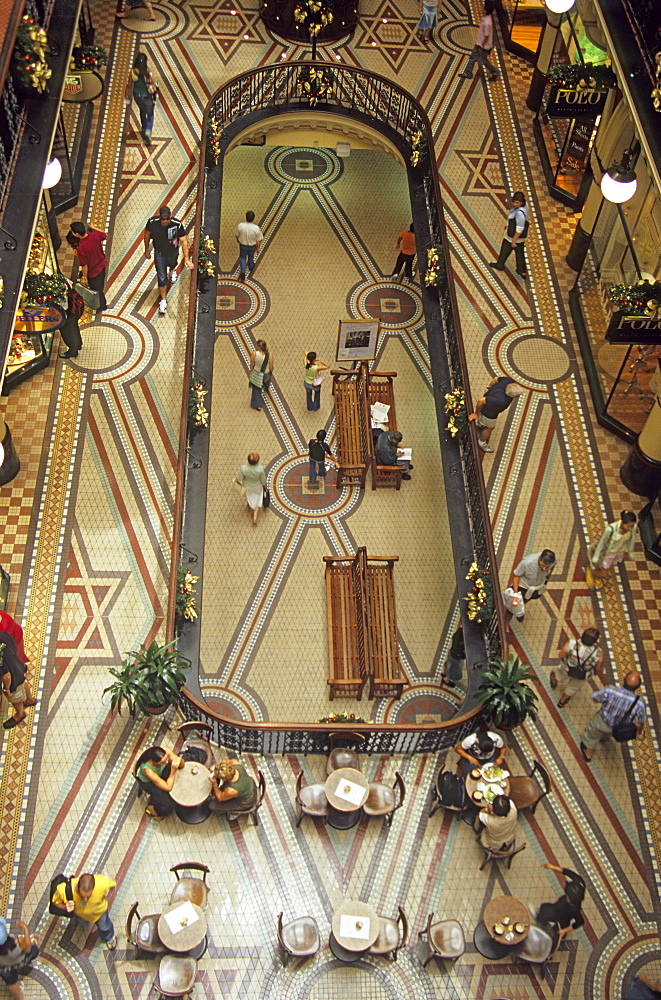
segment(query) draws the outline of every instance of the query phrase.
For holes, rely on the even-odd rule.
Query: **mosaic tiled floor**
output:
[[[161,633],[166,603],[188,278],[184,273],[172,291],[166,317],[157,316],[153,266],[143,257],[141,230],[147,217],[164,201],[190,226],[195,198],[197,142],[203,104],[217,85],[256,64],[305,55],[268,37],[254,5],[157,2],[154,26],[137,9],[119,26],[106,6],[92,5],[99,41],[112,52],[80,211],[110,233],[109,312],[83,331],[85,345],[75,365],[54,360],[50,369],[3,401],[24,464],[20,478],[3,491],[3,559],[13,576],[10,606],[23,621],[40,700],[27,725],[6,733],[0,790],[2,912],[26,919],[43,940],[42,953],[25,985],[26,997],[146,999],[156,968],[121,942],[113,954],[100,948],[96,936],[47,916],[49,879],[58,871],[105,870],[119,883],[111,908],[119,930],[135,898],[144,912],[159,912],[170,894],[172,863],[201,860],[210,866],[209,949],[199,963],[195,997],[333,1000],[341,996],[454,1000],[618,998],[631,967],[660,976],[658,883],[659,779],[654,731],[632,749],[605,745],[587,768],[576,743],[590,708],[583,694],[559,711],[547,677],[559,642],[595,621],[602,628],[610,675],[640,665],[655,719],[659,671],[655,649],[659,570],[637,556],[597,597],[586,590],[580,570],[586,542],[620,506],[639,506],[618,481],[625,446],[594,425],[565,298],[574,276],[563,263],[574,220],[545,193],[525,101],[531,68],[503,53],[497,55],[505,80],[497,85],[458,79],[474,37],[478,4],[444,3],[437,37],[426,46],[416,38],[413,7],[368,0],[351,44],[320,49],[396,79],[424,104],[433,122],[466,347],[475,395],[494,372],[509,371],[530,389],[492,435],[496,451],[483,460],[504,584],[520,554],[549,545],[560,555],[552,586],[516,632],[514,646],[528,658],[539,676],[540,720],[509,736],[511,769],[520,774],[537,758],[549,766],[553,792],[520,826],[527,847],[508,869],[477,871],[482,857],[468,826],[440,813],[428,820],[428,796],[438,759],[362,759],[368,777],[390,780],[399,769],[408,789],[390,830],[376,820],[343,833],[307,820],[296,830],[292,803],[297,773],[321,781],[324,762],[316,757],[247,760],[265,772],[268,791],[259,827],[212,818],[201,827],[149,822],[130,782],[131,761],[149,742],[175,743],[177,718],[138,722],[110,716],[100,694],[123,651]],[[543,982],[528,965],[482,960],[471,934],[489,898],[507,891],[534,905],[559,893],[557,876],[541,867],[547,860],[582,871],[588,880],[585,926],[564,941]],[[390,917],[403,905],[412,927],[409,941],[394,965],[374,957],[346,969],[326,947],[332,911],[344,898],[365,900]],[[318,588],[320,561],[329,544],[310,528],[309,552],[292,563],[293,598],[264,633],[263,688],[280,714],[288,657],[309,657],[308,644],[293,627],[295,608]],[[495,277],[487,266],[501,240],[504,194],[514,187],[530,192],[534,223],[527,247],[532,279],[525,286],[509,271]],[[275,242],[254,276],[269,306],[267,335],[284,344],[288,301],[317,276],[317,266],[281,267]],[[162,87],[151,149],[141,146],[134,109],[126,111],[121,99],[137,43],[147,49]],[[404,203],[388,201],[379,215],[365,216],[356,197],[345,247],[366,241],[381,278],[392,267],[394,234],[409,221]],[[387,344],[384,361],[400,372],[397,388],[398,420],[432,457],[432,428],[424,438],[428,399],[419,394],[398,339]],[[430,911],[462,920],[467,951],[453,967],[422,966],[417,937]],[[310,912],[319,922],[323,946],[316,958],[281,969],[275,950],[275,920],[281,910],[287,919]],[[429,504],[404,491],[365,497],[351,518],[351,531],[370,541],[378,535],[372,514],[397,517],[405,503],[413,531],[428,531]],[[219,545],[237,545],[235,577],[247,587],[246,560],[266,558],[251,539],[269,542],[276,516],[253,529],[238,512],[216,522]],[[419,628],[421,610],[405,596],[402,636],[416,635],[415,665],[438,663],[433,642],[446,620]],[[272,426],[276,411],[248,414],[245,378],[234,353],[220,408]],[[277,392],[301,421],[299,371],[285,363],[286,345],[276,369]],[[323,285],[343,299],[358,279],[337,252],[325,262]],[[221,263],[227,288],[235,286],[234,209],[222,218]],[[222,488],[250,443],[242,420],[231,448],[219,447]],[[206,683],[223,708],[243,714],[211,677],[214,651],[203,636]],[[314,651],[318,679],[323,679],[325,608],[318,602],[321,639]],[[271,459],[282,449],[271,429],[259,445]],[[223,194],[243,208],[239,174]],[[305,498],[284,474],[282,488],[294,505]],[[433,716],[438,707],[431,687],[418,709]],[[319,352],[331,349],[320,327],[311,325]],[[443,608],[443,581],[435,579],[432,605]],[[353,188],[345,171],[341,203],[349,205]],[[220,336],[217,357],[230,356],[230,337]],[[324,391],[322,423],[331,417],[329,393]],[[253,206],[262,220],[268,201]],[[237,624],[228,621],[221,646]],[[317,715],[316,701],[300,707]]]

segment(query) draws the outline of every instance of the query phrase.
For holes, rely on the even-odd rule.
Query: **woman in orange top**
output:
[[[397,240],[396,248],[400,250],[395,267],[391,277],[398,277],[403,267],[404,269],[405,277],[412,282],[412,274],[413,262],[416,251],[416,245],[413,224],[411,224],[409,230],[405,230],[400,233]]]

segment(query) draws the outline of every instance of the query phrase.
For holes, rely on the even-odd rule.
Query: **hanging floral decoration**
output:
[[[204,390],[204,384],[198,380],[193,376],[191,380],[189,394],[189,406],[188,413],[189,425],[193,427],[208,427],[208,412],[204,404],[204,398],[209,390]]]
[[[207,124],[206,140],[207,150],[207,164],[210,166],[217,164],[221,150],[221,146],[222,130],[214,118],[210,117]]]
[[[661,51],[656,54],[655,85],[651,93],[652,102],[654,107],[657,112],[661,112]]]
[[[320,99],[330,97],[332,91],[333,81],[333,75],[328,71],[324,69],[318,69],[311,66],[302,69],[297,78],[297,88],[299,95],[307,97],[310,105],[315,106]]]
[[[427,139],[422,131],[416,131],[411,137],[411,150],[410,163],[412,167],[424,166],[428,160],[429,154]]]
[[[632,285],[620,284],[611,286],[609,290],[609,298],[619,310],[630,316],[637,316],[655,320],[661,319],[661,281],[651,282],[644,279]]]
[[[65,278],[60,273],[51,274],[27,272],[24,279],[21,297],[21,305],[32,303],[42,304],[56,302],[62,302],[66,300],[67,290]]]
[[[72,58],[71,56],[72,67],[76,70],[92,70],[100,68],[107,65],[108,59],[108,55],[107,51],[104,47],[95,45],[87,46],[75,46],[72,51]]]
[[[366,722],[364,718],[354,715],[356,714],[343,712],[341,713],[332,713],[325,717],[318,719],[316,723],[323,724],[345,723],[354,724],[362,724]]]
[[[311,38],[317,36],[323,28],[332,23],[333,19],[332,7],[327,3],[322,2],[322,0],[303,0],[303,3],[297,5],[294,10],[294,18],[297,23],[306,27]]]
[[[427,249],[427,267],[424,278],[426,287],[437,286],[441,284],[445,276],[445,265],[443,247],[438,244]]]
[[[450,434],[454,438],[458,434],[460,438],[465,435],[468,425],[468,416],[466,407],[464,390],[460,386],[445,394],[445,403],[444,408],[445,412],[449,414],[446,427]]]
[[[492,616],[494,609],[493,589],[491,575],[488,571],[481,570],[477,562],[473,562],[470,567],[466,579],[472,582],[472,589],[464,598],[468,605],[467,615],[469,619],[482,624],[489,622]]]
[[[566,87],[595,90],[606,90],[616,86],[617,80],[615,74],[608,66],[589,63],[569,65],[558,64],[551,67],[548,73],[548,79],[555,84]]]
[[[22,86],[44,94],[48,88],[48,81],[53,73],[46,61],[46,56],[48,44],[46,33],[30,16],[24,14],[18,28],[13,56],[13,69]]]
[[[183,565],[178,566],[177,583],[177,594],[175,608],[176,617],[190,621],[194,621],[198,616],[198,610],[195,598],[197,592],[194,588],[194,584],[198,582],[200,576],[194,576]]]
[[[209,254],[216,254],[216,249],[213,240],[208,235],[202,234],[199,242],[197,261],[198,274],[202,277],[213,277],[215,270],[215,266]]]

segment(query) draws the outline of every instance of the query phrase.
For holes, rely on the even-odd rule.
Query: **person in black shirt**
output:
[[[553,903],[542,903],[537,913],[537,919],[540,924],[554,925],[561,931],[582,926],[584,921],[581,909],[585,893],[585,881],[581,876],[571,870],[554,865],[547,862],[543,867],[562,874],[565,878],[564,894]]]
[[[456,682],[461,681],[463,664],[466,657],[463,630],[461,626],[456,630],[453,636],[448,656],[441,674],[441,683],[451,688],[456,687]]]
[[[516,397],[522,394],[526,390],[508,376],[500,376],[491,380],[483,396],[476,401],[475,412],[469,415],[468,420],[477,420],[478,438],[478,446],[487,453],[493,453],[493,448],[488,444],[492,431],[496,424],[498,415],[508,408]]]
[[[333,463],[337,464],[328,445],[325,440],[326,434],[326,430],[322,429],[317,432],[315,439],[309,440],[309,486],[316,488],[317,480],[317,475],[325,477],[326,473],[325,458],[327,454]]]
[[[183,251],[185,267],[192,269],[194,265],[190,258],[188,243],[184,227],[180,220],[172,216],[168,206],[162,206],[158,214],[148,220],[144,232],[145,257],[151,259],[150,243],[153,242],[154,250],[154,260],[157,276],[160,297],[158,314],[163,315],[167,308],[167,290],[178,279],[176,270],[180,245]]]

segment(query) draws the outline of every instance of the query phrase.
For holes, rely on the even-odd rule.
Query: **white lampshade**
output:
[[[547,9],[553,13],[562,14],[568,12],[574,4],[576,0],[545,0]]]
[[[630,200],[636,192],[637,186],[637,181],[635,173],[631,171],[621,173],[615,168],[611,168],[603,174],[600,185],[602,193],[605,199],[614,204],[621,204]]]
[[[62,176],[62,165],[58,158],[54,158],[49,161],[45,168],[42,183],[42,189],[49,189],[55,186],[60,180]]]

